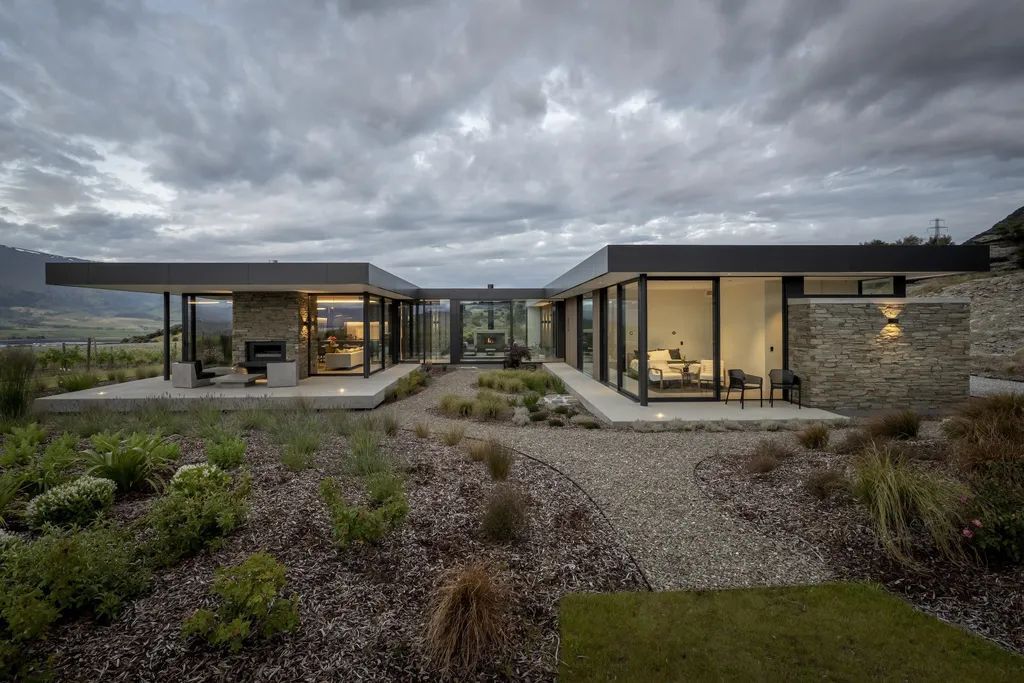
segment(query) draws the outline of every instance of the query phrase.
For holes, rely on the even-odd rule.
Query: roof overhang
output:
[[[545,287],[548,297],[564,298],[624,281],[644,273],[650,276],[704,277],[757,276],[821,276],[881,277],[898,275],[931,276],[969,272],[987,272],[989,268],[989,249],[983,245],[951,246],[803,245],[610,245],[603,248]]]

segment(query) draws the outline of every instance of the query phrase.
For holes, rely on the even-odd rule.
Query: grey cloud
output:
[[[246,259],[369,260],[424,284],[530,284],[550,278],[607,242],[852,242],[922,230],[934,215],[946,218],[959,239],[981,230],[1019,205],[1024,146],[1018,128],[1024,97],[1021,3],[930,0],[896,10],[884,0],[642,1],[504,3],[332,0],[283,5],[275,0],[242,3],[30,2],[0,3],[0,203],[4,206],[1,242],[88,258]]]

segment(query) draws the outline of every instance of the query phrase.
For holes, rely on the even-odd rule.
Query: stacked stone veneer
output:
[[[790,299],[788,310],[789,366],[802,378],[805,404],[825,409],[859,413],[883,409],[908,408],[931,412],[940,411],[965,400],[969,393],[970,309],[968,299],[917,298],[905,299],[815,299]],[[887,324],[887,318],[898,318],[897,324]]]
[[[298,292],[235,292],[233,296],[233,314],[232,347],[233,362],[238,363],[245,361],[245,341],[284,340],[287,345],[287,358],[297,360],[300,379],[308,376],[308,356],[307,331],[300,321],[308,315],[309,295]]]

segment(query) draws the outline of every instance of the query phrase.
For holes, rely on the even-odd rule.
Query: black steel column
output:
[[[368,378],[371,372],[370,367],[371,362],[370,345],[370,327],[369,311],[370,303],[368,294],[364,292],[363,297],[363,372],[364,378]]]
[[[782,320],[782,369],[789,369],[789,298],[798,298],[803,296],[803,278],[796,276],[787,276],[782,278],[782,306],[781,310]]]
[[[640,404],[644,406],[648,405],[648,357],[647,348],[648,344],[647,315],[647,274],[640,274],[638,282],[638,328],[639,392]]]
[[[190,328],[189,317],[189,304],[188,295],[182,293],[181,298],[181,337],[182,341],[181,358],[182,363],[190,360],[190,353],[188,336],[188,332]]]
[[[559,300],[554,303],[551,322],[554,348],[556,357],[565,360],[565,341],[566,333],[565,304],[565,300]]]
[[[722,380],[720,376],[721,362],[721,326],[720,303],[721,296],[720,289],[720,278],[716,277],[712,281],[713,313],[713,372],[714,396],[715,400],[720,400],[720,392]]]
[[[454,365],[462,362],[462,325],[461,300],[450,299],[449,321],[450,349],[450,362]]]
[[[163,372],[165,381],[170,380],[171,370],[170,345],[170,339],[171,335],[170,328],[170,292],[163,292]]]
[[[190,360],[196,360],[197,338],[197,322],[196,295],[190,295],[189,320],[189,338]]]
[[[906,289],[907,281],[906,276],[893,276],[893,296],[903,298],[907,297]]]
[[[600,311],[599,316],[599,324],[597,332],[599,343],[594,346],[601,349],[601,355],[599,359],[595,359],[599,364],[599,380],[603,382],[608,382],[608,365],[607,361],[609,353],[608,347],[607,288],[602,288],[598,293],[596,304]]]

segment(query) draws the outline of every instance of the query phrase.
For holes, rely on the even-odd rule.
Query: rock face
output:
[[[973,244],[986,245],[990,246],[990,259],[992,272],[1010,272],[1020,270],[1022,266],[1021,250],[1024,244],[1024,207],[1021,207],[996,224],[991,228],[967,240],[964,244]]]
[[[961,282],[953,283],[919,296],[966,297],[971,300],[971,319],[972,355],[1013,355],[1024,348],[1024,270],[1016,270],[994,275],[980,277]]]
[[[789,311],[789,341],[790,367],[802,378],[805,404],[821,408],[856,413],[898,408],[912,408],[929,412],[941,410],[965,401],[969,391],[970,307],[966,300],[947,298],[911,298],[903,301],[864,299],[819,299],[791,300]]]

